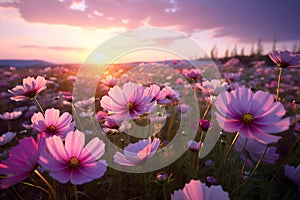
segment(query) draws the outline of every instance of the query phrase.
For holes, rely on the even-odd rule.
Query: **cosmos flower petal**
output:
[[[63,160],[67,161],[69,158],[67,153],[64,147],[63,142],[61,138],[55,135],[54,136],[47,138],[46,141],[47,148],[52,156],[56,159],[59,160]]]
[[[71,171],[67,170],[69,169],[64,169],[62,170],[54,171],[50,171],[49,175],[53,178],[61,183],[65,184],[66,183],[70,180],[70,177]]]
[[[47,109],[45,112],[45,124],[48,126],[57,124],[57,121],[59,117],[60,111],[58,109],[50,108],[52,109]]]
[[[25,179],[29,176],[29,174],[24,172],[25,173],[20,173],[13,175],[11,175],[7,177],[6,178],[1,180],[0,185],[1,188],[4,189],[12,186],[19,182],[23,181]]]
[[[79,169],[80,172],[86,176],[92,178],[90,179],[95,179],[99,178],[103,176],[107,169],[107,163],[105,161],[99,160],[101,161],[93,162],[95,163],[84,164],[84,166],[80,168]]]
[[[255,139],[260,142],[264,144],[276,143],[276,142],[282,137],[278,136],[271,135],[265,132],[260,129],[256,128],[258,127],[253,127],[249,128],[249,126],[244,126],[240,131],[239,133],[242,135],[247,136],[250,138]]]
[[[290,125],[291,121],[290,123],[290,118],[285,118],[281,120],[273,123],[274,124],[269,123],[271,124],[262,124],[261,126],[261,123],[257,122],[255,124],[258,128],[262,129],[268,133],[276,133],[285,131],[289,129]]]
[[[105,151],[105,146],[104,142],[97,137],[95,137],[90,141],[82,151],[80,155],[80,160],[82,160],[84,162],[88,162],[97,160],[102,157]]]
[[[136,166],[137,164],[128,159],[128,155],[127,157],[123,154],[119,152],[115,152],[117,153],[113,156],[114,158],[114,162],[124,166]]]
[[[84,133],[81,132],[76,130],[75,132],[73,131],[69,132],[66,136],[65,141],[65,148],[68,155],[68,157],[74,157],[72,156],[79,157],[80,153],[84,146],[85,137]]]
[[[173,193],[175,194],[171,194],[171,199],[174,200],[181,200],[185,199],[184,196],[184,194],[182,190],[178,190]]]
[[[208,187],[203,183],[202,183],[198,180],[191,180],[189,183],[185,184],[184,189],[182,190],[175,191],[174,194],[171,194],[171,199],[174,200],[180,199],[180,200],[184,199],[185,200],[217,200],[215,199],[229,200],[229,196],[228,193],[223,190],[221,186],[212,186]]]
[[[119,152],[117,152],[114,156],[114,162],[115,162],[121,165],[128,166],[133,166],[138,165],[143,163],[148,159],[152,157],[153,155],[157,150],[160,144],[160,140],[156,137],[152,142],[150,136],[148,139],[144,139],[139,141],[135,143],[130,144],[126,147],[124,149],[124,155]]]

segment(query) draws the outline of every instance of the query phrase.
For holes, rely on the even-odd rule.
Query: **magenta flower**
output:
[[[283,68],[287,68],[300,67],[300,54],[294,54],[288,51],[287,50],[283,51],[278,50],[278,51],[271,52],[269,55],[270,59],[279,67]]]
[[[114,156],[114,162],[124,166],[134,166],[143,164],[145,162],[154,155],[158,148],[160,144],[160,140],[158,138],[154,138],[152,142],[150,136],[148,139],[144,139],[139,141],[135,143],[130,144],[124,148],[124,155],[119,152],[117,152]]]
[[[65,137],[65,134],[69,132],[74,130],[75,123],[70,121],[72,121],[72,115],[66,112],[59,116],[61,112],[57,109],[51,108],[52,109],[47,109],[45,112],[45,116],[43,116],[41,112],[37,113],[34,114],[31,119],[34,128],[39,131],[41,132],[45,132],[48,136],[57,135],[63,138]]]
[[[155,108],[156,102],[152,100],[151,90],[145,90],[144,86],[140,85],[130,82],[124,84],[122,90],[118,85],[111,88],[107,96],[102,97],[101,101],[100,101],[102,108],[114,114],[108,117],[119,122],[125,119],[132,119],[140,115],[145,113],[150,112]]]
[[[49,171],[49,175],[58,181],[62,183],[66,183],[70,180],[72,184],[80,185],[91,181],[98,178],[102,177],[106,171],[107,165],[104,160],[99,160],[105,151],[105,144],[99,138],[95,137],[85,146],[85,134],[79,131],[70,131],[66,136],[65,143],[63,143],[63,139],[57,136],[50,137],[46,139],[46,146],[48,151],[43,151],[39,159],[39,162],[42,167]]]
[[[218,200],[216,199],[225,200],[229,200],[229,196],[228,193],[223,190],[221,186],[212,186],[208,187],[203,183],[202,183],[198,180],[192,180],[187,184],[185,184],[185,186],[183,190],[178,190],[173,193],[175,194],[171,194],[171,199],[174,200]]]
[[[14,185],[30,176],[31,172],[37,167],[38,163],[38,158],[40,154],[44,148],[44,135],[39,134],[36,142],[33,137],[24,138],[20,140],[18,145],[12,148],[9,153],[9,157],[5,160],[0,163],[0,175],[6,175],[6,177],[0,181],[0,188],[7,188]]]
[[[36,97],[37,94],[46,89],[46,84],[47,82],[44,77],[39,76],[35,79],[32,77],[28,77],[23,79],[23,85],[18,85],[12,89],[8,91],[14,95],[13,97],[10,97],[10,99],[16,101],[20,101],[24,100],[28,98],[32,99],[32,98]]]
[[[0,114],[0,118],[4,120],[11,120],[19,118],[22,114],[22,111],[15,111],[11,112],[6,112],[2,114]]]
[[[212,124],[209,120],[205,119],[200,119],[199,122],[200,128],[201,126],[202,131],[208,131],[212,126]]]
[[[284,131],[288,129],[290,125],[290,119],[286,118],[282,119],[286,112],[283,106],[280,102],[274,102],[274,97],[269,93],[261,91],[254,93],[251,90],[244,87],[240,87],[235,90],[231,92],[222,93],[216,98],[215,105],[219,112],[216,114],[218,123],[222,127],[224,131],[229,132],[238,132],[242,137],[246,137],[251,139],[255,139],[260,142],[264,144],[272,143],[277,142],[280,137],[271,134],[280,132]]]

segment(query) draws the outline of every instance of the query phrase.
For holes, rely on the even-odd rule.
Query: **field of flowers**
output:
[[[286,51],[277,51],[258,59],[251,57],[244,59],[233,58],[215,61],[222,78],[216,78],[209,65],[196,68],[186,61],[173,61],[154,63],[117,64],[109,66],[102,75],[95,74],[96,90],[91,89],[93,83],[78,75],[79,65],[66,65],[40,68],[40,67],[17,68],[13,67],[0,67],[0,185],[0,199],[194,199],[300,199],[300,87],[300,56]],[[95,94],[88,97],[85,92]]]

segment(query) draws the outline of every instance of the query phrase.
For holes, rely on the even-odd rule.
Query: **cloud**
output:
[[[52,24],[61,24],[77,26],[88,28],[100,28],[123,27],[130,29],[137,28],[141,26],[175,27],[179,30],[188,33],[199,31],[214,29],[214,37],[235,37],[245,42],[251,42],[255,41],[259,38],[266,42],[271,41],[275,38],[279,41],[300,40],[300,27],[297,22],[300,17],[299,6],[300,8],[300,1],[296,0],[290,0],[286,1],[278,0],[253,0],[249,1],[231,0],[218,0],[214,1],[208,0],[159,0],[155,1],[149,0],[89,0],[75,1],[67,0],[61,1],[57,0],[45,1],[37,0],[1,1],[0,6],[7,7],[13,7],[18,9],[22,18],[30,22],[38,22]]]
[[[41,49],[46,50],[46,49],[50,50],[67,51],[86,52],[88,50],[85,48],[75,47],[71,47],[55,46],[46,46],[30,45],[20,45],[21,48],[26,48],[37,49]]]

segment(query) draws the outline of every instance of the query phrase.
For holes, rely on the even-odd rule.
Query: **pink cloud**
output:
[[[86,28],[100,28],[123,27],[130,29],[139,27],[145,25],[149,26],[164,27],[176,26],[181,31],[189,33],[211,29],[216,29],[214,37],[228,36],[240,38],[241,41],[251,41],[261,38],[265,41],[272,41],[275,36],[278,41],[285,40],[300,40],[300,26],[295,25],[300,16],[298,9],[300,6],[300,2],[296,0],[285,1],[277,0],[267,0],[263,1],[259,0],[244,1],[236,0],[218,0],[217,2],[206,0],[159,0],[155,1],[147,0],[116,0],[112,1],[102,0],[51,0],[47,1],[35,0],[20,0],[20,3],[8,2],[0,3],[1,7],[10,6],[18,9],[22,17],[29,22],[37,22],[53,24],[63,24],[83,27]]]

